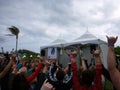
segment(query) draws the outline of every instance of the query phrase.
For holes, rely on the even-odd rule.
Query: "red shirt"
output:
[[[99,65],[96,65],[96,73],[94,81],[94,85],[91,86],[89,90],[102,90],[102,81],[101,77],[102,71],[102,67],[99,63]],[[77,65],[75,61],[74,63],[72,63],[73,79],[73,82],[75,90],[86,90],[88,89],[84,86],[80,85],[79,81],[78,80],[78,76]]]
[[[37,68],[34,73],[33,73],[29,76],[27,77],[27,81],[30,83],[39,73],[42,67],[42,64],[39,64]]]

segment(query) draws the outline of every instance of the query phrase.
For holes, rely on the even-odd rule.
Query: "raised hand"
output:
[[[95,57],[100,56],[100,50],[95,50],[93,53],[93,54]]]
[[[102,64],[102,61],[100,55],[100,50],[95,50],[94,53],[93,53],[97,64]]]
[[[41,90],[54,90],[53,85],[51,85],[48,81],[47,83],[47,79],[46,79],[43,84],[41,88]]]
[[[11,54],[11,60],[15,60],[17,56],[16,54]]]
[[[106,36],[107,38],[108,44],[115,44],[118,38],[118,36],[114,37],[113,36],[111,37]]]
[[[81,57],[81,60],[86,61],[86,58],[85,57]]]

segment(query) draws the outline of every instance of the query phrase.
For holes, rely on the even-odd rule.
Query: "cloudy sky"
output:
[[[106,41],[106,35],[115,35],[120,36],[120,30],[119,32],[120,24],[120,0],[0,0],[0,47],[4,47],[4,50],[10,50],[15,47],[15,36],[6,36],[6,34],[10,34],[10,33],[7,28],[11,26],[15,26],[19,28],[20,32],[19,37],[19,43],[18,48],[21,49],[28,49],[34,51],[39,52],[40,48],[40,46],[46,45],[58,38],[62,38],[66,40],[67,41],[71,41],[79,37],[84,33],[85,33],[87,29],[96,36],[102,38]],[[118,38],[116,45],[120,45],[120,39]]]

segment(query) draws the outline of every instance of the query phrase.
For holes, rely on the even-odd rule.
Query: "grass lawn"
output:
[[[113,86],[111,82],[110,81],[106,79],[105,83],[104,90],[113,90]]]

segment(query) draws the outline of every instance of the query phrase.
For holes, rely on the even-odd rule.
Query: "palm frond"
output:
[[[18,28],[14,26],[12,26],[7,29],[14,35],[18,36],[19,32],[20,32]]]
[[[19,32],[20,32],[18,28],[14,26],[9,27],[8,29],[11,33],[11,34],[16,36],[16,54],[17,52],[18,40],[18,36]]]
[[[15,36],[12,34],[5,34],[5,36]]]

